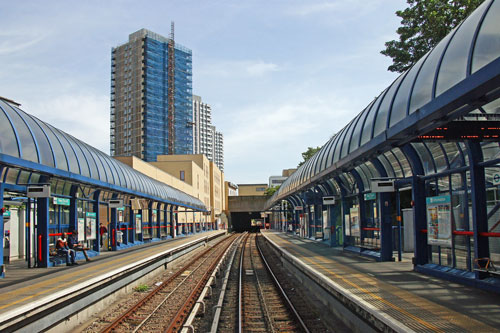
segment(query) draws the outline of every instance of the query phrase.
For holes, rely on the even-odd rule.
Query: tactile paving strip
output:
[[[457,312],[423,298],[408,291],[384,282],[374,277],[369,276],[343,264],[331,257],[326,257],[275,235],[268,232],[267,236],[297,258],[326,276],[331,280],[385,314],[412,330],[419,332],[498,332],[498,329],[487,325],[466,315]]]

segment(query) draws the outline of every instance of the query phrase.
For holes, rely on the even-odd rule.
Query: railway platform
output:
[[[373,326],[386,331],[413,332],[500,332],[500,296],[496,294],[427,276],[413,271],[411,256],[404,256],[402,262],[377,262],[371,259],[330,247],[318,242],[275,231],[263,230],[262,234],[274,245],[288,264],[299,267],[302,276],[307,276],[321,286],[316,292],[326,292],[334,296],[339,303],[362,316]],[[329,304],[335,313],[339,311]]]
[[[113,292],[114,288],[118,288],[152,270],[167,264],[173,257],[177,257],[188,251],[188,247],[192,248],[203,245],[207,241],[226,233],[226,230],[215,230],[162,241],[144,244],[119,251],[107,252],[102,252],[100,256],[92,258],[90,262],[80,261],[78,266],[61,266],[45,268],[27,268],[26,261],[19,261],[9,264],[6,278],[0,280],[0,332],[12,321],[21,321],[29,317],[34,317],[33,321],[39,324],[26,329],[50,328],[50,322],[69,315],[69,310],[63,310],[61,304],[70,305],[74,308],[83,307],[96,301],[100,293]],[[55,315],[59,308],[61,313]]]

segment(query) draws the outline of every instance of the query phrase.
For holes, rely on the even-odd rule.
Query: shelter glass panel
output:
[[[387,124],[387,119],[392,103],[393,98],[403,78],[405,77],[406,73],[399,76],[393,83],[384,97],[383,101],[382,101],[376,117],[373,135],[374,138],[381,133],[386,130]]]
[[[418,61],[409,71],[397,92],[397,95],[392,106],[390,116],[390,120],[389,127],[394,125],[406,117],[409,103],[410,95],[416,77],[419,72],[419,70],[426,58],[425,56],[418,60]]]
[[[377,113],[378,108],[383,99],[384,95],[387,90],[387,89],[383,91],[372,105],[370,109],[367,114],[366,119],[363,125],[362,135],[360,145],[361,146],[368,142],[372,137],[372,135],[374,124],[374,120]]]
[[[426,144],[433,157],[435,163],[436,169],[436,173],[439,173],[448,169],[448,165],[445,156],[445,154],[442,149],[440,144],[436,142],[427,142]]]
[[[482,106],[482,108],[486,113],[491,114],[500,114],[500,98],[497,98],[491,102]]]
[[[68,166],[65,153],[59,141],[48,126],[42,122],[39,122],[39,124],[48,137],[50,141],[52,147],[52,151],[55,157],[56,163],[56,167],[61,170],[68,171]]]
[[[361,136],[361,133],[366,116],[371,107],[375,101],[375,99],[370,105],[364,109],[362,113],[358,118],[358,120],[353,131],[352,138],[350,144],[349,151],[351,152],[358,148]]]
[[[345,126],[339,133],[337,137],[338,137],[335,144],[335,148],[333,160],[331,164],[330,165],[336,162],[340,159],[340,154],[342,146],[342,141],[347,130],[348,126]]]
[[[8,110],[10,118],[18,136],[21,146],[21,151],[22,155],[21,158],[38,163],[38,156],[36,147],[31,133],[26,124],[21,117],[17,112],[11,108],[7,109]],[[11,138],[14,139],[14,137]]]
[[[491,6],[482,24],[475,44],[472,62],[472,74],[496,59],[500,53],[500,22],[498,18],[500,14],[500,1],[495,1]]]
[[[382,163],[382,164],[384,168],[386,171],[388,177],[396,177],[396,175],[393,168],[391,164],[384,155],[381,155],[376,158]]]
[[[54,161],[52,153],[52,149],[46,136],[41,129],[37,121],[33,119],[33,117],[25,113],[23,116],[26,121],[34,134],[37,142],[40,156],[41,163],[45,165],[50,167],[54,167]]]
[[[67,138],[66,135],[63,134],[58,130],[54,128],[55,133],[59,139],[66,154],[67,160],[69,164],[69,171],[76,174],[80,174],[80,169],[76,155]]]
[[[404,177],[408,177],[412,176],[412,172],[411,167],[406,157],[402,151],[398,148],[394,148],[392,151],[398,160],[402,168]]]
[[[81,144],[80,147],[87,160],[90,167],[91,175],[92,178],[98,180],[100,180],[100,176],[99,176],[97,167],[96,163],[93,158],[92,154],[91,154],[86,146],[86,145]]]
[[[476,29],[484,11],[488,7],[484,2],[480,7],[471,14],[459,27],[446,50],[439,72],[436,90],[436,96],[438,96],[465,78],[467,69],[471,45]]]
[[[421,69],[414,86],[411,98],[409,114],[411,114],[424,105],[431,101],[433,93],[434,82],[438,65],[444,50],[448,43],[452,35],[451,33],[444,38],[439,43],[431,52]]]
[[[487,143],[483,143],[481,146],[483,154],[483,161],[488,161],[500,158],[500,143],[498,142],[489,142]]]
[[[79,143],[71,139],[72,145],[76,153],[77,158],[79,162],[81,172],[80,174],[86,177],[91,177],[90,172],[89,165],[80,147]]]
[[[461,150],[459,148],[456,142],[445,142],[441,144],[443,149],[446,153],[450,169],[453,169],[461,167],[465,165],[465,160]]]
[[[20,169],[10,168],[9,168],[6,175],[5,183],[12,184],[16,184],[18,178],[19,170]]]
[[[395,173],[395,176],[399,178],[404,177],[404,174],[400,164],[399,165],[398,161],[391,151],[384,153],[384,156],[387,158],[391,165]]]
[[[345,137],[342,142],[342,145],[341,158],[345,157],[348,153],[348,150],[352,132],[353,130],[356,119],[353,119],[348,126],[348,130],[344,133],[346,133]]]
[[[319,165],[319,168],[318,173],[326,169],[329,161],[331,160],[331,156],[333,153],[335,141],[336,137],[332,137],[334,138],[330,139],[328,143],[327,142],[327,147],[324,154],[323,154],[321,162]]]
[[[361,179],[363,184],[362,184],[365,191],[370,188],[370,184],[369,186],[370,181],[369,176],[365,174],[364,170],[359,166],[357,167],[355,167],[356,172],[358,173]]]
[[[19,157],[19,152],[15,134],[13,129],[7,117],[4,112],[5,104],[1,99],[0,101],[0,107],[3,111],[0,111],[0,131],[4,137],[9,138],[8,140],[0,140],[0,151],[1,153],[16,157]]]
[[[424,143],[419,142],[417,143],[411,143],[412,146],[416,151],[419,157],[423,167],[425,175],[433,174],[435,173],[435,169],[434,162],[430,153],[424,144]]]

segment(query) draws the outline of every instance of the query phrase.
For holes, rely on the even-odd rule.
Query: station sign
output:
[[[296,211],[302,211],[303,210],[303,206],[295,206],[294,209]]]
[[[334,205],[335,203],[335,197],[333,196],[326,196],[324,197],[323,198],[323,205]]]
[[[264,218],[267,216],[266,212],[261,212],[260,215],[263,219]]]
[[[120,208],[124,206],[124,203],[122,199],[109,199],[108,202],[109,208]]]
[[[55,205],[70,206],[70,199],[68,198],[64,198],[54,197],[53,200],[53,204]]]
[[[27,197],[32,198],[49,198],[51,193],[50,185],[29,185],[27,188]]]
[[[377,193],[394,192],[395,190],[394,180],[372,180],[371,183],[371,190],[373,193]]]
[[[376,200],[376,193],[365,193],[364,196],[364,200],[367,201],[372,200]]]
[[[493,176],[493,185],[500,185],[500,175],[499,173],[495,173]]]

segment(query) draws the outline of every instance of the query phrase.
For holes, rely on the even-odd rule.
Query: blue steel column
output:
[[[391,204],[390,197],[390,193],[379,193],[380,207],[380,241],[381,245],[380,256],[380,261],[393,261],[392,250],[393,246],[392,233],[392,223],[390,206]],[[385,169],[381,163],[378,159],[373,159],[372,163],[382,177],[387,177],[387,173]]]
[[[479,165],[479,162],[482,162],[483,158],[482,150],[479,142],[466,141],[467,151],[469,158],[471,184],[472,216],[474,236],[474,251],[476,258],[484,258],[490,256],[489,245],[489,238],[478,234],[484,232],[488,232],[488,220],[486,206],[486,191],[485,172],[484,167]],[[476,278],[483,278],[487,274],[476,271]]]
[[[94,201],[93,205],[93,209],[96,214],[96,239],[94,242],[93,246],[93,250],[97,252],[100,252],[100,244],[101,240],[100,229],[100,215],[99,211],[100,205],[100,199],[99,199],[101,191],[97,189],[94,193],[93,197]]]
[[[176,213],[173,212],[178,208],[175,206],[171,206],[171,214],[172,232],[172,237],[174,238],[178,236],[177,233],[178,232],[177,228]]]
[[[341,186],[342,183],[339,177],[334,177],[334,179],[340,187],[341,212],[341,216],[342,236],[342,241],[343,239],[342,246],[346,248],[346,236],[345,232],[346,228],[345,221],[345,213],[349,211],[347,203],[345,199],[346,193],[346,192],[343,186]]]
[[[165,219],[165,215],[160,213],[160,209],[158,209],[158,206],[163,206],[159,203],[157,203],[156,210],[156,237],[159,239],[161,239],[161,226],[162,222],[161,220],[161,216],[162,214],[164,219]]]
[[[426,201],[425,182],[420,176],[424,175],[423,167],[419,157],[414,148],[409,143],[401,148],[406,156],[411,166],[413,175],[411,179],[412,189],[413,210],[414,222],[414,255],[413,262],[414,266],[419,265],[425,265],[428,261],[428,252],[427,235],[420,231],[427,228],[426,213]]]
[[[391,261],[393,257],[392,256],[392,223],[390,205],[391,205],[389,193],[380,193],[381,206],[381,210],[380,214],[381,218],[380,231],[381,244],[380,257],[380,261]]]
[[[358,190],[358,196],[357,194],[359,205],[359,212],[360,234],[360,243],[362,247],[364,243],[364,238],[365,231],[362,229],[366,227],[366,215],[365,210],[364,193],[363,195],[364,189],[364,185],[361,178],[359,174],[356,170],[351,170],[350,172],[355,180],[357,184]]]
[[[49,198],[37,198],[37,217],[36,248],[37,258],[36,256],[37,267],[48,267],[49,257],[49,247],[48,243],[49,225]]]
[[[148,205],[148,221],[149,233],[152,240],[154,238],[154,234],[153,221],[152,219],[153,215],[153,211],[152,206],[153,208],[153,203],[151,200]]]
[[[0,278],[4,278],[5,276],[5,269],[3,259],[4,251],[3,253],[4,232],[4,223],[3,214],[0,213],[0,232],[2,241],[2,245],[0,248]],[[3,201],[4,189],[4,182],[0,183],[0,208],[3,208],[4,200]],[[1,175],[2,168],[0,168],[0,173]]]
[[[69,222],[69,229],[73,228],[73,230],[78,230],[77,208],[77,200],[78,202],[76,195],[78,190],[78,186],[74,185],[72,185],[70,190],[70,194],[71,198],[70,199],[70,204],[69,211],[70,209]]]
[[[116,251],[117,247],[117,209],[115,208],[111,208],[110,211],[111,216],[110,217],[110,229],[108,233],[108,237],[109,237],[108,243],[111,243],[111,249],[112,251]]]

